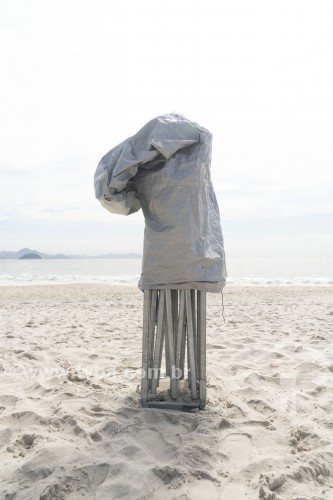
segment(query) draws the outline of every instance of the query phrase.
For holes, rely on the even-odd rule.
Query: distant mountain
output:
[[[28,248],[23,248],[17,252],[11,251],[0,251],[0,259],[15,259],[28,258],[26,254],[32,254],[38,257],[31,257],[29,258],[51,259],[125,259],[140,258],[143,256],[135,253],[121,254],[114,254],[112,253],[99,256],[80,255],[50,254],[43,253],[36,250],[32,250]]]
[[[18,258],[21,259],[42,259],[42,258],[39,254],[30,252],[25,254]]]

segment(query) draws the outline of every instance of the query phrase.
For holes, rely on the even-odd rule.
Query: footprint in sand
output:
[[[10,428],[5,428],[1,430],[0,431],[0,449],[5,446],[10,442],[11,435],[11,431]]]
[[[223,444],[223,453],[227,455],[231,463],[233,462],[239,464],[248,462],[251,452],[252,446],[251,439],[251,435],[246,433],[231,433],[224,439]]]
[[[137,443],[140,443],[142,448],[148,451],[149,454],[154,456],[157,461],[162,462],[166,462],[171,461],[175,458],[176,454],[176,448],[173,444],[169,443],[164,439],[163,434],[156,430],[150,429],[142,429],[137,433],[136,437]]]
[[[25,457],[40,439],[40,435],[30,434],[24,434],[17,438],[14,443],[7,446],[7,451],[11,453],[16,457]]]
[[[259,413],[263,414],[264,415],[268,415],[276,411],[264,401],[260,399],[251,399],[247,401],[247,404]]]
[[[201,480],[199,481],[195,481],[187,486],[187,494],[178,498],[189,498],[192,500],[201,500],[204,498],[213,499],[224,498],[216,485],[210,481],[206,480]],[[235,499],[236,497],[232,497]],[[172,497],[175,498],[177,497]],[[240,498],[242,497],[237,497]]]

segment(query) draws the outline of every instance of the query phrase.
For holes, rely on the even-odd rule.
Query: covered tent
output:
[[[99,162],[94,179],[96,197],[106,209],[113,213],[129,215],[142,208],[145,219],[145,230],[142,272],[139,284],[140,289],[176,289],[189,288],[205,291],[220,292],[225,284],[226,276],[225,258],[219,210],[212,184],[210,170],[212,134],[206,129],[176,113],[170,113],[153,119],[134,135],[112,149]]]

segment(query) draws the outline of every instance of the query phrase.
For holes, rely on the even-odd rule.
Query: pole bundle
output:
[[[142,362],[141,401],[143,406],[182,409],[204,408],[206,401],[206,292],[189,289],[182,290],[174,289],[150,289],[144,291],[143,337]],[[162,402],[157,392],[162,377],[170,377],[169,397]],[[180,389],[180,383],[181,379],[187,379],[187,385],[190,396],[188,403],[184,401]],[[166,368],[163,376],[162,372],[163,360]]]

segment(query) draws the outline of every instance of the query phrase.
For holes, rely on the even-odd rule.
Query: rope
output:
[[[221,311],[222,315],[222,317],[225,325],[226,322],[224,314],[224,302],[223,291],[221,291],[222,307]]]

